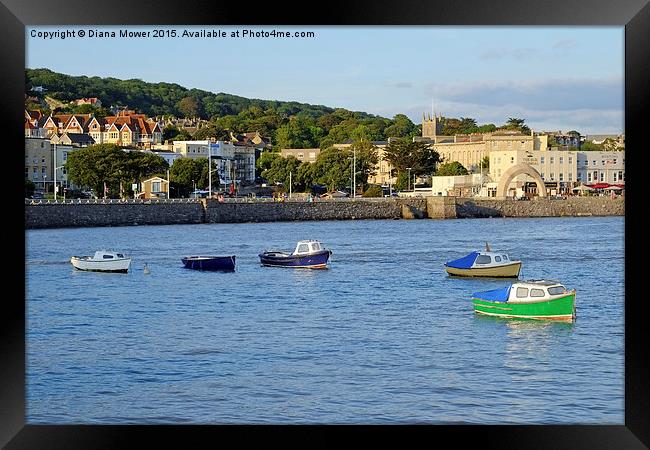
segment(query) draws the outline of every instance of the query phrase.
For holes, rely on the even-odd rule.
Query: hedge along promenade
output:
[[[215,199],[121,200],[71,200],[55,202],[51,200],[25,200],[25,229],[51,228],[183,224],[263,222],[284,221],[319,220],[435,219],[497,217],[544,217],[625,216],[624,198],[594,197],[571,197],[567,199],[546,199],[538,198],[528,201],[502,200],[482,198],[440,197],[412,197],[408,198],[381,198],[331,199],[308,202],[303,199],[289,199],[284,202],[277,202],[270,199],[230,199],[220,202]]]

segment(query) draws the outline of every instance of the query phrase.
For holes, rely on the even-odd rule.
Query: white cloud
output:
[[[621,78],[593,79],[553,79],[514,81],[485,81],[446,85],[429,85],[424,95],[433,96],[444,101],[491,106],[508,106],[540,111],[559,110],[592,109],[598,110],[623,109],[623,82]]]

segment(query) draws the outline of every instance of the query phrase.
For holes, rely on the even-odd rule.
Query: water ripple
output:
[[[245,423],[272,424],[392,424],[411,423],[434,424],[622,424],[624,420],[624,221],[621,217],[583,218],[299,222],[31,230],[26,231],[27,382],[27,423],[68,424],[222,424]],[[525,278],[557,278],[577,291],[577,320],[571,324],[498,319],[474,314],[470,293],[508,284],[505,280],[448,278],[442,264],[483,246],[485,242],[524,261]],[[264,248],[292,248],[297,237],[320,239],[335,252],[329,271],[288,270],[260,267],[257,252]],[[128,275],[75,272],[68,261],[72,254],[90,254],[98,248],[118,248],[134,258]],[[235,273],[215,273],[184,270],[181,256],[208,252],[238,255]],[[599,229],[599,240],[584,239],[586,229]],[[148,276],[142,272],[144,262],[152,271]],[[558,381],[572,389],[558,390]]]

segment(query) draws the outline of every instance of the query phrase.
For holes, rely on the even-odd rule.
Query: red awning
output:
[[[588,185],[588,186],[594,189],[602,189],[607,188],[611,186],[609,183],[596,183],[598,184]]]

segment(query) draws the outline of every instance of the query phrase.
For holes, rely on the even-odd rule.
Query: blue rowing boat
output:
[[[231,256],[191,256],[183,257],[182,261],[186,269],[187,268],[196,270],[213,271],[235,271],[235,255]]]

